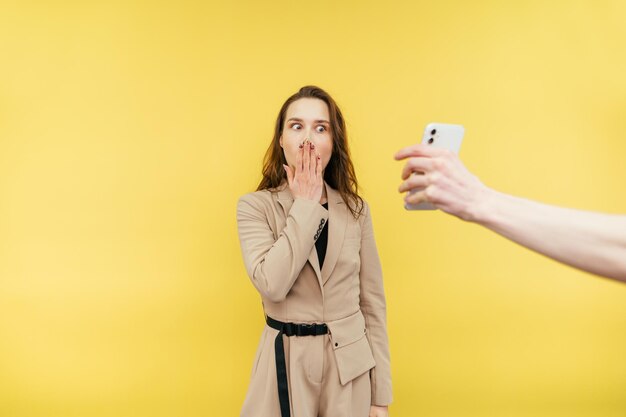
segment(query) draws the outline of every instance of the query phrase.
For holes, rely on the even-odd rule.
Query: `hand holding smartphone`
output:
[[[464,127],[460,125],[437,123],[430,123],[425,127],[421,143],[427,146],[431,146],[436,148],[447,149],[457,154],[459,153],[464,134]],[[410,210],[434,210],[437,208],[430,203],[426,202],[414,205],[410,204],[405,204],[405,209]],[[420,189],[415,189],[409,192],[414,193],[421,191]],[[415,173],[412,175],[420,175],[422,174]]]

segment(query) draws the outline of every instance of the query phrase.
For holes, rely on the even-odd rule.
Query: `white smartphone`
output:
[[[430,123],[425,127],[421,143],[425,145],[440,148],[447,149],[457,154],[459,153],[464,134],[464,127],[460,125],[437,123]],[[434,210],[437,208],[430,203],[425,202],[414,205],[405,203],[405,209],[410,210]],[[420,191],[418,188],[409,193],[414,193]]]

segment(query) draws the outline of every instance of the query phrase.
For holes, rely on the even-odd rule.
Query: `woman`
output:
[[[274,137],[265,157],[262,180],[256,192],[245,195],[238,201],[237,216],[239,236],[245,265],[251,281],[262,297],[266,321],[254,363],[251,380],[240,416],[348,417],[389,416],[387,407],[392,400],[385,300],[381,268],[374,238],[369,208],[357,193],[357,183],[347,144],[344,118],[334,100],[319,87],[306,86],[290,97],[281,108],[276,123]]]

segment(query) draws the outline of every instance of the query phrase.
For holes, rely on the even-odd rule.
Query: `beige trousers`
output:
[[[370,372],[366,372],[344,385],[340,384],[339,376],[329,334],[316,336],[283,336],[289,385],[289,391],[291,410],[291,417],[368,417],[371,401]],[[241,417],[281,417],[278,395],[274,343],[278,331],[266,325],[264,329],[254,362],[250,384],[241,412]]]

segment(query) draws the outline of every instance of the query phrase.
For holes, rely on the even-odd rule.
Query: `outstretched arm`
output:
[[[408,203],[415,204],[426,201],[430,202],[440,209],[464,220],[480,224],[507,238],[535,251],[561,262],[591,273],[626,282],[626,215],[618,215],[598,213],[553,206],[505,194],[488,188],[468,170],[454,153],[421,145],[414,145],[398,152],[394,157],[398,160],[408,159],[402,171],[403,181],[399,188],[400,193],[416,189],[421,190],[404,197]]]

